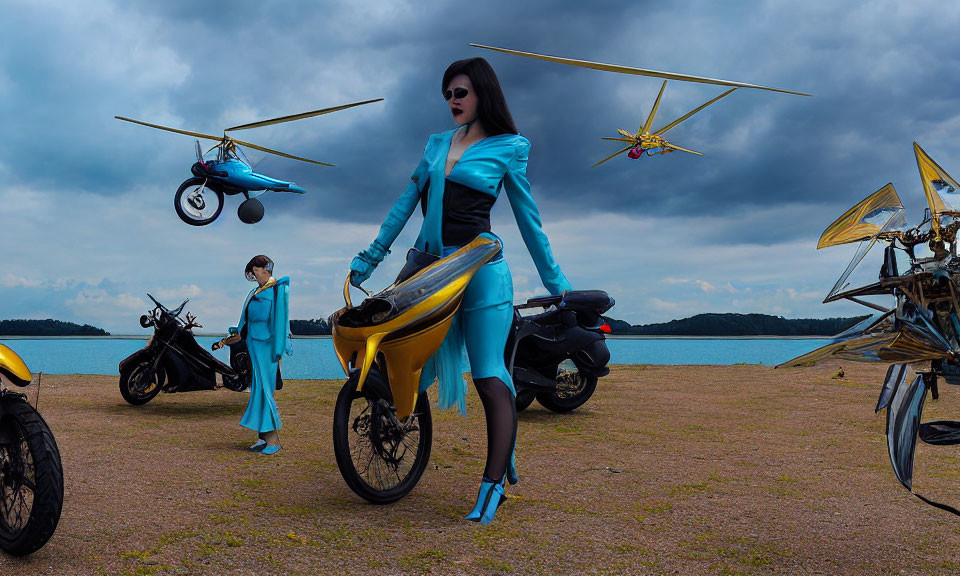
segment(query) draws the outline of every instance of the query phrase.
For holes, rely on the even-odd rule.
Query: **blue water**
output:
[[[608,339],[612,364],[705,364],[728,365],[741,363],[775,365],[810,351],[827,343],[828,339]],[[105,339],[13,339],[0,341],[14,350],[22,357],[31,371],[52,374],[118,374],[118,364],[124,358],[145,345],[145,340]],[[294,355],[283,359],[283,374],[286,379],[341,379],[344,373],[335,357],[331,339],[293,339]],[[198,342],[208,349],[217,337],[199,337]],[[213,354],[225,362],[229,362],[228,350],[223,349]]]

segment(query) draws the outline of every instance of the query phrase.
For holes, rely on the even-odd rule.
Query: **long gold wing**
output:
[[[628,146],[617,152],[592,165],[593,168],[629,150],[635,146],[631,144],[632,145]]]
[[[918,144],[913,142],[915,154],[926,198],[931,211],[933,229],[939,238],[939,215],[944,214],[960,214],[960,205],[956,205],[958,198],[954,196],[948,204],[939,191],[946,187],[949,194],[954,195],[960,195],[960,185],[921,148]]]
[[[672,149],[686,152],[697,155],[703,155],[702,153],[698,152],[678,146],[668,142],[664,142],[664,146]]]
[[[637,134],[644,135],[644,136],[649,134],[649,130],[658,108],[667,83],[666,79],[662,85],[652,109],[643,126]]]
[[[116,119],[167,131],[192,136],[198,138],[203,138],[216,141],[220,141],[224,138],[221,136],[216,136],[195,132],[172,128],[160,125],[145,122],[129,118],[119,116],[115,116]]]
[[[630,139],[635,140],[639,138],[639,134],[636,135],[632,134],[625,130],[619,128],[618,127],[617,132],[623,136]]]
[[[705,108],[733,92],[737,89],[733,88],[700,106],[691,111],[662,128],[653,134],[655,136],[661,135]]]
[[[804,96],[813,96],[810,94],[782,89],[725,80],[702,77],[616,65],[544,55],[471,43],[470,46],[552,62],[599,70],[636,75],[657,77],[666,79],[747,88],[759,89]]]
[[[332,164],[326,163],[305,158],[289,154],[257,145],[250,143],[230,138],[230,140],[236,144],[262,151],[268,153],[288,158],[310,163],[330,167],[335,166]]]
[[[382,101],[383,98],[369,100],[356,102],[344,105],[291,115],[250,123],[225,129],[225,132],[230,131],[248,129],[298,120],[325,114],[367,104]]]
[[[603,140],[615,141],[622,142],[633,143],[637,141],[637,139],[633,138],[627,139],[629,138],[621,138],[605,137],[600,138]]]
[[[879,220],[884,220],[887,214],[891,219],[898,212],[903,213],[902,203],[897,194],[891,182],[866,198],[848,210],[825,229],[818,242],[817,249],[832,246],[871,239],[882,230],[889,218],[884,221],[868,221],[867,217],[882,210]]]

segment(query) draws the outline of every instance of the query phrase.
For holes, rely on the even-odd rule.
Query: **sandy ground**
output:
[[[225,390],[161,396],[139,409],[123,403],[114,376],[46,376],[39,407],[56,435],[63,457],[66,493],[60,527],[46,547],[23,561],[0,555],[0,574],[661,574],[933,574],[960,573],[960,519],[925,505],[898,486],[886,458],[883,417],[872,413],[884,366],[849,364],[843,381],[831,379],[835,365],[785,371],[757,366],[701,367],[632,366],[615,368],[588,404],[571,414],[553,414],[536,404],[521,415],[518,459],[521,481],[488,528],[463,521],[476,496],[485,448],[482,414],[475,394],[469,397],[469,417],[437,412],[431,465],[411,495],[391,506],[370,506],[350,492],[336,469],[331,442],[333,408],[340,381],[289,381],[278,396],[283,422],[281,453],[269,457],[246,452],[252,435],[236,425],[248,397]],[[960,448],[920,446],[914,487],[927,495],[960,505]],[[960,394],[942,385],[941,400],[927,403],[925,419],[960,416]]]

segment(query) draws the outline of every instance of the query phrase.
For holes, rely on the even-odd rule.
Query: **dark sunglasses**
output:
[[[462,87],[458,87],[452,90],[448,89],[443,92],[443,96],[446,101],[448,101],[452,98],[462,99],[466,97],[469,93],[467,89]]]

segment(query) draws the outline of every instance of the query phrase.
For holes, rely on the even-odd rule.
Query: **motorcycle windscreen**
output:
[[[362,304],[343,313],[337,320],[343,326],[355,327],[371,326],[388,322],[425,301],[436,293],[459,279],[472,276],[484,264],[495,257],[500,250],[500,243],[487,237],[479,237],[456,252],[435,262],[401,283],[390,287],[364,300]]]
[[[960,215],[960,185],[921,148],[915,141],[914,150],[927,202],[931,212],[932,225],[939,235],[940,215]]]
[[[818,361],[832,357],[855,361],[908,363],[946,358],[950,351],[950,346],[925,317],[920,316],[915,320],[897,319],[891,311],[876,317],[867,319],[838,336],[829,344],[779,365],[788,367],[812,365]]]
[[[906,222],[902,204],[891,182],[866,198],[851,208],[824,230],[818,242],[817,249],[826,247],[872,239],[886,227],[890,225],[890,221],[896,221],[898,226],[905,226]]]
[[[888,406],[894,390],[904,382],[909,376],[913,376],[913,370],[906,364],[893,364],[887,370],[875,410],[875,414]]]
[[[909,386],[898,385],[893,392],[886,416],[886,434],[889,457],[896,476],[903,486],[912,491],[912,479],[917,438],[920,427],[920,420],[927,388],[922,375],[918,375]]]

